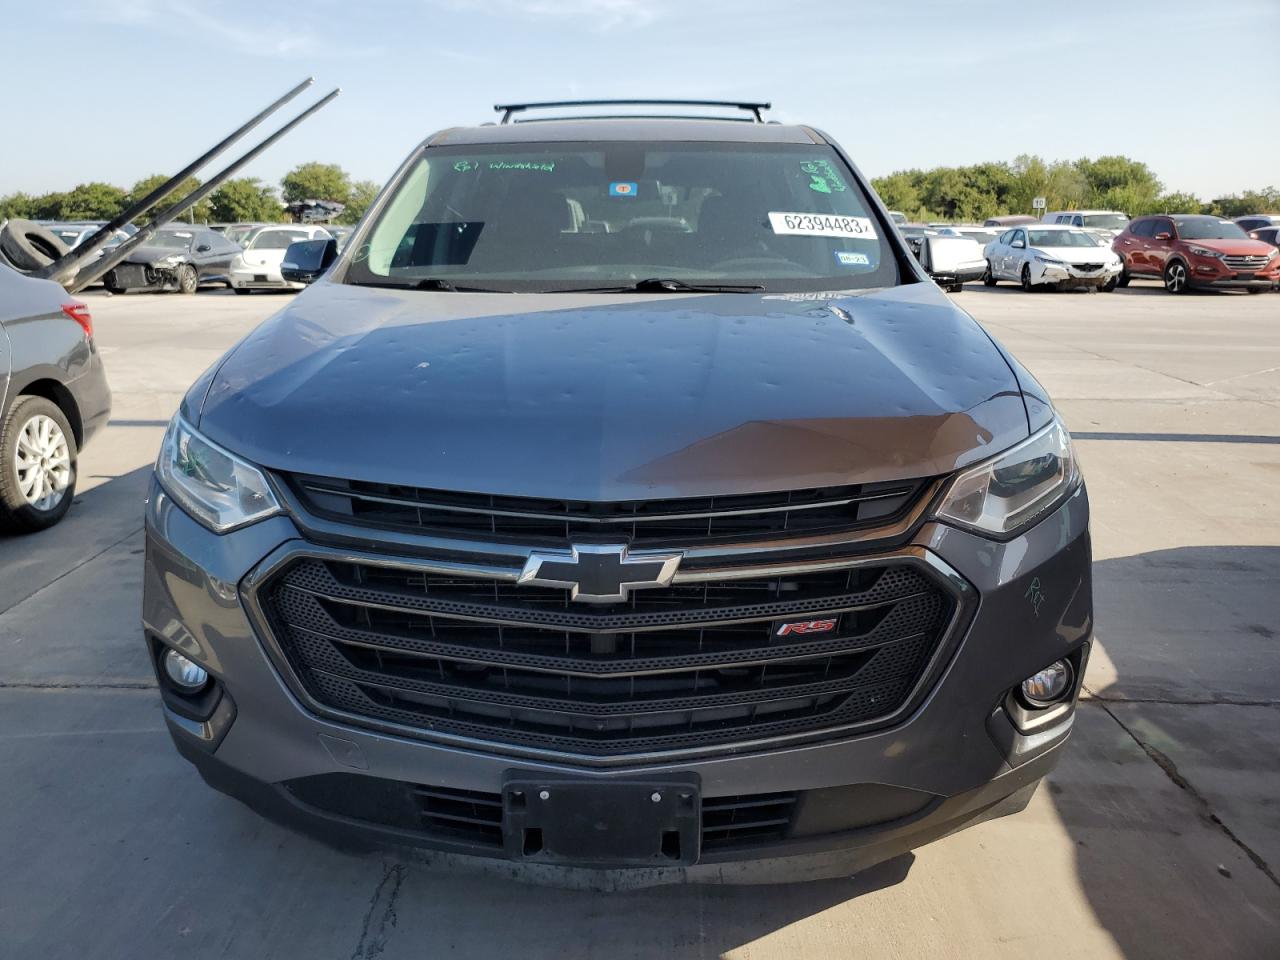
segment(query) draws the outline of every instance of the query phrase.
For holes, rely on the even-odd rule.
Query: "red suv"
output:
[[[1264,292],[1280,279],[1280,252],[1270,244],[1253,239],[1237,224],[1219,217],[1200,215],[1161,215],[1135,218],[1113,243],[1113,249],[1120,257],[1124,268],[1118,284],[1125,287],[1132,276],[1160,277],[1169,292],[1181,293],[1190,288],[1209,287],[1243,288],[1252,293]]]

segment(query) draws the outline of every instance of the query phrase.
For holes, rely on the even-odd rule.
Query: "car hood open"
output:
[[[183,414],[211,439],[254,462],[276,470],[440,489],[558,498],[613,500],[743,493],[940,475],[1009,447],[1028,434],[1027,415],[1017,379],[1000,351],[974,321],[929,283],[854,294],[724,295],[496,295],[406,291],[320,282],[252,333],[188,393]]]

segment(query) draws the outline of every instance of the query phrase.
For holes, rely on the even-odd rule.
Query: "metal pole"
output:
[[[172,177],[120,213],[74,249],[44,268],[34,272],[33,276],[65,283],[72,276],[79,265],[87,260],[109,241],[115,231],[156,204],[187,178],[285,104],[314,83],[313,78],[308,77],[280,97]]]
[[[238,171],[298,125],[338,96],[342,90],[336,89],[305,110],[255,147],[221,170],[194,191],[158,213],[135,234],[79,273],[67,288],[69,292],[77,292],[98,279],[123,260],[135,249],[154,237],[159,228],[189,206],[193,206],[202,200]]]

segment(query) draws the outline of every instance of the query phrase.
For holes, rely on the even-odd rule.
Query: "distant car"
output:
[[[92,222],[67,222],[52,221],[42,224],[61,239],[68,249],[73,249],[98,230],[105,225],[106,221]],[[122,229],[118,229],[104,246],[104,250],[116,246],[132,234]],[[97,256],[102,256],[100,251]]]
[[[974,226],[968,225],[958,225],[950,228],[953,234],[973,240],[983,247],[998,238],[1002,231],[996,228]]]
[[[1257,214],[1237,217],[1233,221],[1247,232],[1271,226],[1280,226],[1280,214]]]
[[[1009,229],[987,246],[984,252],[987,265],[983,280],[987,286],[993,286],[1001,279],[1019,281],[1025,291],[1051,286],[1061,289],[1080,285],[1108,292],[1116,287],[1121,271],[1121,259],[1088,231],[1071,226],[1034,224]]]
[[[1003,215],[989,218],[983,222],[983,226],[988,227],[998,227],[1002,228],[1007,227],[1031,223],[1036,223],[1040,222],[1038,217],[1027,215]]]
[[[202,226],[167,226],[160,229],[152,240],[134,250],[125,261],[108,271],[103,278],[105,286],[112,293],[122,293],[130,289],[145,289],[159,291],[175,290],[185,294],[194,294],[202,283],[221,282],[230,285],[229,270],[232,259],[240,252],[240,246],[217,232]]]
[[[70,508],[75,492],[78,452],[109,419],[111,398],[100,355],[93,339],[92,320],[87,305],[70,297],[58,283],[25,276],[0,263],[0,375],[0,530],[7,532],[33,532],[56,524]]]
[[[301,289],[305,285],[284,280],[279,270],[287,248],[294,242],[327,238],[331,236],[325,228],[317,225],[283,224],[260,227],[250,232],[243,242],[243,250],[230,262],[230,285],[237,294],[247,294],[255,290],[269,290]]]
[[[266,225],[261,223],[253,222],[247,222],[227,225],[222,232],[231,241],[242,245],[244,240],[254,230]]]
[[[1136,218],[1114,242],[1113,248],[1123,259],[1124,271],[1119,284],[1126,285],[1131,276],[1160,277],[1169,293],[1183,293],[1192,288],[1216,287],[1245,289],[1252,293],[1264,292],[1280,279],[1280,255],[1272,245],[1250,237],[1237,223],[1219,217],[1202,215],[1159,215]]]
[[[887,212],[894,223],[900,226],[908,222],[908,219],[904,212],[891,210]]]
[[[1254,229],[1249,231],[1250,237],[1272,245],[1280,247],[1280,225],[1276,225]]]
[[[342,252],[354,231],[354,227],[325,224],[324,229],[334,238],[337,243],[337,252]]]
[[[1047,224],[1058,224],[1078,227],[1111,240],[1126,228],[1130,220],[1127,214],[1119,211],[1099,210],[1077,210],[1075,211],[1056,211],[1045,215],[1041,221]]]

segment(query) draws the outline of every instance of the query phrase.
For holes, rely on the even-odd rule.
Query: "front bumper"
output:
[[[1280,281],[1280,258],[1274,258],[1263,269],[1251,272],[1235,270],[1218,258],[1194,257],[1189,264],[1188,275],[1188,284],[1194,288],[1249,289],[1269,289]]]
[[[1033,282],[1056,285],[1061,288],[1080,287],[1101,287],[1118,277],[1121,271],[1121,266],[1105,266],[1097,270],[1083,270],[1072,264],[1054,265],[1036,263],[1039,270],[1039,280],[1035,276],[1035,268],[1033,268]]]
[[[233,268],[230,273],[230,281],[233,288],[240,289],[274,289],[279,290],[288,289],[299,290],[305,286],[300,283],[285,281],[282,277],[278,268],[265,265],[248,265]]]
[[[582,782],[675,776],[698,785],[704,812],[721,800],[792,794],[797,812],[784,834],[732,845],[703,845],[695,864],[674,868],[621,871],[630,883],[704,879],[773,879],[849,874],[1024,801],[1036,782],[1052,767],[1073,726],[1071,704],[1037,728],[1016,729],[1005,696],[1020,680],[1060,657],[1076,656],[1081,677],[1092,629],[1088,506],[1083,487],[1030,532],[1008,543],[992,542],[939,524],[925,523],[905,549],[934,558],[971,586],[981,600],[926,692],[902,721],[872,732],[772,746],[726,747],[702,756],[600,767],[569,757],[519,755],[475,743],[434,741],[327,719],[307,707],[272,660],[246,609],[242,586],[270,555],[301,541],[300,530],[283,515],[218,538],[198,526],[153,485],[148,513],[143,625],[152,643],[173,646],[203,665],[227,693],[210,719],[196,722],[165,706],[173,740],[212,785],[273,816],[289,819],[334,841],[354,838],[492,858],[510,855],[503,847],[427,830],[391,814],[407,789],[437,790],[484,804],[511,778],[573,777]],[[572,869],[525,861],[529,876],[571,881]],[[345,781],[370,789],[345,792],[312,788]],[[355,801],[356,792],[385,797],[382,806]]]

